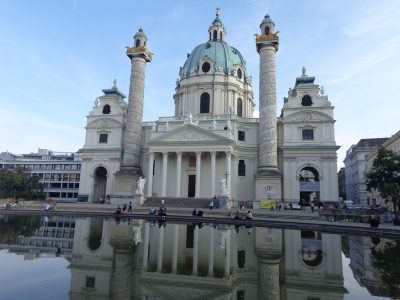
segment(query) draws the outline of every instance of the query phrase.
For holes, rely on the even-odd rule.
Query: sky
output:
[[[94,100],[103,94],[101,90],[112,86],[113,79],[117,79],[119,89],[127,95],[129,87],[130,63],[125,46],[133,46],[133,35],[142,26],[148,38],[147,46],[154,55],[153,60],[146,68],[144,122],[174,114],[173,94],[180,67],[184,64],[187,55],[199,44],[208,40],[208,28],[215,16],[216,6],[221,8],[220,17],[227,31],[226,41],[241,52],[246,61],[248,73],[253,76],[253,89],[258,111],[258,93],[259,57],[256,50],[254,33],[259,33],[259,26],[265,14],[270,14],[280,35],[280,46],[276,57],[277,79],[277,116],[283,105],[283,99],[305,65],[308,75],[316,77],[315,83],[322,86],[334,107],[336,143],[342,147],[338,151],[338,167],[342,167],[346,150],[362,138],[389,137],[399,130],[400,97],[398,93],[400,62],[400,1],[394,0],[302,0],[220,0],[214,1],[166,0],[160,1],[112,0],[1,0],[0,5],[0,150],[18,154],[36,152],[39,147],[61,152],[74,152],[82,148],[85,138],[86,117],[93,106]]]

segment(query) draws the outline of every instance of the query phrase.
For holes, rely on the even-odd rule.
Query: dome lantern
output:
[[[269,15],[265,15],[264,19],[263,20],[260,25],[261,33],[263,35],[267,35],[275,33],[275,24],[272,19],[271,19]]]
[[[225,37],[226,32],[222,22],[219,17],[220,13],[220,10],[217,6],[216,12],[216,16],[212,24],[209,28],[208,33],[209,31],[209,40],[212,41],[223,41]]]

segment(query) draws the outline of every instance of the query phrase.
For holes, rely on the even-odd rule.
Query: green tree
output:
[[[379,272],[381,276],[383,283],[387,286],[390,296],[394,299],[399,299],[400,295],[400,255],[399,257],[400,249],[400,241],[395,241],[391,242],[386,242],[382,248],[375,248],[375,247],[371,249],[371,260],[372,264]]]
[[[28,173],[21,169],[9,170],[11,169],[0,169],[0,198],[14,197],[19,198],[30,199],[34,200],[39,199],[44,199],[45,195],[43,192],[43,185],[39,182],[39,178]]]
[[[373,189],[377,190],[383,198],[385,198],[386,203],[390,201],[393,203],[394,211],[397,218],[400,208],[400,155],[393,152],[393,151],[382,148],[379,148],[377,156],[373,162],[372,168],[365,174],[367,188],[370,192],[372,188]]]

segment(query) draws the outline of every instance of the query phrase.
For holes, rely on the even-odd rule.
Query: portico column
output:
[[[154,152],[150,152],[149,155],[148,172],[147,177],[148,175],[147,182],[147,196],[150,197],[152,196],[152,189],[153,177],[154,159]]]
[[[164,233],[164,227],[160,227],[162,228],[159,228],[159,243],[158,247],[157,264],[157,272],[162,272],[162,263],[163,253]]]
[[[176,173],[176,197],[180,197],[181,195],[181,170],[182,156],[182,152],[176,152],[177,156]]]
[[[225,251],[224,274],[225,277],[229,277],[230,271],[230,236],[231,232],[229,230],[229,236],[227,238],[225,246]]]
[[[193,250],[193,268],[192,275],[197,275],[198,261],[198,242],[199,230],[198,226],[195,226],[194,233]]]
[[[200,152],[196,152],[196,181],[195,192],[195,196],[197,199],[200,195],[200,183],[201,165],[201,152],[199,151]]]
[[[213,276],[214,271],[213,273],[214,255],[214,227],[212,226],[209,227],[210,232],[209,239],[209,247],[208,266],[208,276]]]
[[[211,197],[215,196],[216,191],[215,190],[215,178],[216,160],[216,151],[212,151],[210,152],[211,154],[211,183],[210,187],[211,193]]]
[[[144,228],[145,229],[144,236],[144,245],[143,262],[143,271],[147,271],[148,257],[149,239],[149,224],[150,223],[146,222]]]
[[[226,168],[227,176],[226,180],[227,188],[228,192],[231,193],[230,186],[231,188],[231,153],[230,151],[226,151]]]
[[[177,267],[178,249],[179,231],[179,226],[180,225],[176,224],[174,226],[174,233],[173,248],[172,253],[173,251],[172,264],[172,273],[176,274],[177,272]]]
[[[163,152],[163,162],[162,179],[162,189],[161,196],[164,197],[166,196],[166,189],[167,171],[168,153],[169,152]]]

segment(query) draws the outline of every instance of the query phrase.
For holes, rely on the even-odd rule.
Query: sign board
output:
[[[262,199],[260,202],[260,208],[272,209],[276,209],[277,205],[277,200],[266,199]]]

